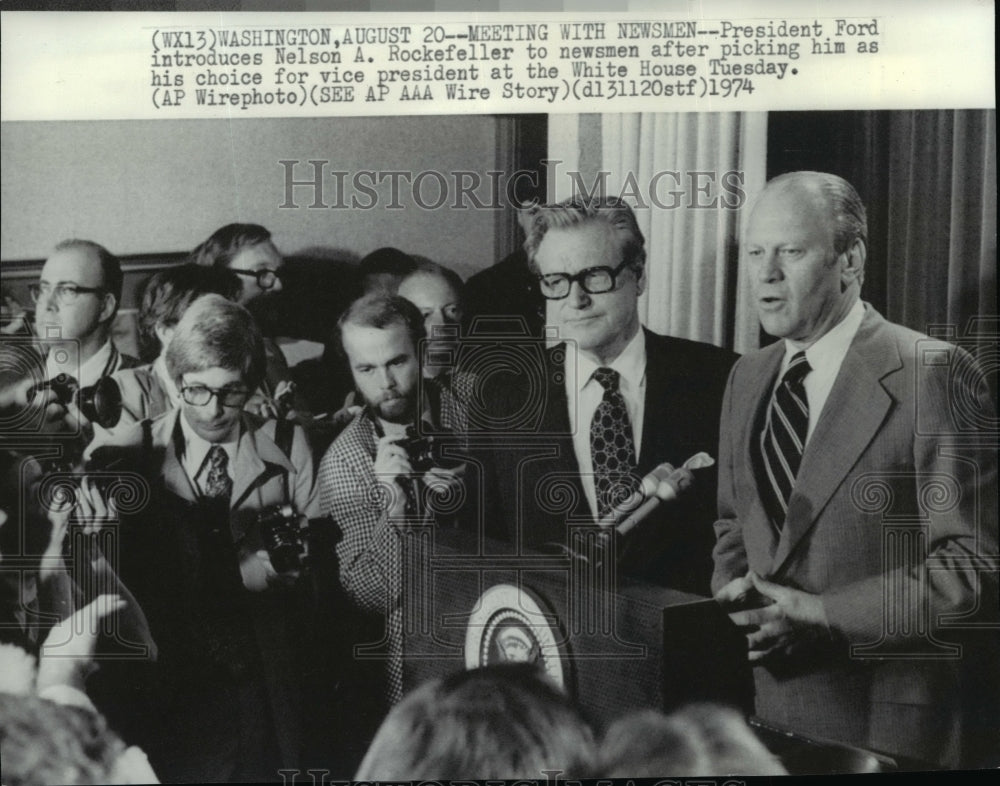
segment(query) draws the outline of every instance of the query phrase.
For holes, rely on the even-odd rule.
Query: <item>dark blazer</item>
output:
[[[517,426],[493,436],[484,457],[484,504],[480,506],[489,534],[532,548],[544,544],[567,544],[567,522],[592,523],[592,517],[580,480],[573,446],[564,379],[564,344],[540,352],[536,364],[527,360],[524,373],[490,377],[491,383],[485,391],[493,421],[504,420],[498,413],[506,413]],[[666,460],[677,467],[700,450],[716,457],[719,415],[725,380],[737,355],[711,345],[645,332],[647,359],[643,430],[637,470],[644,475]],[[676,502],[663,506],[620,544],[620,567],[624,572],[667,586],[703,594],[708,594],[715,513],[716,473],[715,467],[697,471],[695,485]]]
[[[976,568],[977,560],[997,553],[996,449],[970,448],[983,440],[955,417],[960,407],[990,412],[977,376],[961,372],[969,357],[956,348],[886,321],[869,306],[806,448],[780,536],[765,514],[751,454],[784,353],[783,341],[742,358],[733,369],[723,409],[714,590],[751,570],[767,579],[822,596],[834,638],[813,649],[768,660],[754,669],[757,714],[804,733],[943,764],[955,765],[961,728],[958,673],[961,660],[953,646],[991,577]],[[939,627],[944,615],[953,615],[951,629]]]

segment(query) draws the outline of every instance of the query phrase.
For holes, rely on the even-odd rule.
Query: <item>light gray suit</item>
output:
[[[960,349],[888,322],[868,306],[804,453],[781,534],[764,511],[751,446],[758,435],[784,353],[784,341],[743,357],[732,370],[723,405],[721,425],[719,500],[713,591],[751,570],[768,580],[822,596],[833,638],[763,662],[754,669],[757,715],[797,731],[923,760],[955,765],[963,727],[959,687],[961,659],[952,644],[961,638],[954,624],[976,610],[980,592],[997,592],[982,567],[986,557],[997,554],[996,446],[976,449],[983,437],[963,419],[963,411],[991,412],[989,397],[977,378],[954,372],[970,359]]]

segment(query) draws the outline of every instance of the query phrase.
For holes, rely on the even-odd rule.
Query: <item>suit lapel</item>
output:
[[[272,477],[293,471],[290,461],[272,440],[263,433],[258,423],[244,416],[241,425],[241,434],[232,471],[234,483],[230,506],[234,509],[239,507],[253,489],[265,483]]]
[[[153,445],[162,444],[166,447],[160,471],[161,479],[164,487],[167,491],[188,502],[196,501],[199,495],[182,464],[181,458],[184,448],[184,439],[178,419],[182,416],[180,408],[175,408],[170,414],[154,423]]]
[[[669,445],[675,432],[670,423],[671,416],[683,416],[682,414],[669,411],[664,402],[674,400],[671,391],[673,367],[661,349],[661,345],[655,336],[646,330],[645,340],[646,354],[644,407],[640,454],[638,458],[638,471],[643,475],[653,470],[656,457],[666,455],[667,451],[660,448],[660,442]]]
[[[745,501],[749,508],[740,514],[747,520],[761,521],[763,526],[745,527],[748,550],[757,552],[756,556],[761,564],[768,564],[778,545],[777,534],[763,505],[760,489],[759,460],[756,454],[755,444],[763,424],[765,412],[770,403],[771,395],[784,354],[784,343],[779,341],[763,350],[759,355],[746,357],[755,364],[746,370],[750,383],[743,387],[740,400],[734,403],[735,411],[745,416],[733,425],[739,430],[738,438],[734,444],[742,446],[742,454],[734,457],[740,464],[734,471],[741,479],[736,488],[754,489],[755,493],[749,495]]]
[[[794,489],[789,502],[788,515],[775,556],[774,571],[778,571],[804,536],[814,525],[819,515],[877,433],[895,401],[880,381],[888,374],[901,368],[902,362],[895,344],[881,336],[882,317],[869,308],[846,356],[804,454]]]

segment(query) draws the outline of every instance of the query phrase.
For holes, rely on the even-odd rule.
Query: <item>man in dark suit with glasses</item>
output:
[[[567,521],[601,521],[636,485],[637,480],[665,461],[677,467],[699,451],[714,456],[717,448],[720,404],[734,353],[706,344],[658,335],[640,326],[638,299],[646,286],[644,240],[631,209],[619,199],[577,199],[538,208],[524,246],[547,306],[546,324],[557,330],[560,343],[543,351],[544,380],[531,373],[494,375],[487,391],[486,420],[501,424],[505,416],[537,410],[537,418],[527,431],[497,431],[487,456],[484,486],[487,531],[527,545],[567,544]],[[716,487],[716,472],[709,468],[696,472],[692,489],[645,521],[619,545],[620,569],[664,585],[708,595]],[[568,484],[572,491],[562,509],[553,495]]]

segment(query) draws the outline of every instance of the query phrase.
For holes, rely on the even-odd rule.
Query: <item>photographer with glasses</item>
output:
[[[222,268],[236,274],[242,283],[237,299],[240,304],[249,309],[263,329],[266,362],[265,373],[261,381],[260,394],[250,398],[249,408],[266,417],[292,417],[305,409],[304,403],[296,393],[287,361],[278,345],[270,336],[279,335],[277,325],[280,318],[277,295],[282,291],[283,258],[271,240],[271,234],[265,227],[255,224],[232,223],[221,227],[194,249],[188,260],[198,265]],[[308,417],[294,418],[301,423],[308,423]]]
[[[29,406],[44,414],[40,419],[46,432],[79,437],[79,449],[92,437],[91,423],[80,410],[73,395],[80,388],[89,389],[118,370],[133,367],[139,363],[136,359],[119,352],[111,339],[112,326],[121,301],[123,278],[119,260],[104,247],[89,240],[72,239],[60,242],[43,265],[39,281],[28,287],[35,306],[33,324],[40,355],[23,343],[5,346],[3,397],[11,408],[24,410],[25,417],[30,417]]]
[[[311,646],[316,613],[330,605],[323,582],[329,572],[321,565],[323,528],[309,520],[320,514],[311,453],[301,429],[286,421],[264,420],[243,409],[264,375],[264,342],[255,321],[244,308],[214,293],[197,298],[178,322],[166,353],[166,366],[180,394],[180,406],[154,420],[144,420],[93,453],[95,469],[138,471],[149,483],[149,503],[133,516],[123,517],[118,532],[119,575],[141,605],[159,654],[148,675],[127,686],[147,698],[139,719],[117,701],[134,692],[108,676],[104,699],[128,718],[117,725],[123,731],[135,729],[157,772],[167,781],[274,780],[278,767],[297,767],[303,750],[303,681],[310,680],[310,696],[317,697],[325,682],[324,662],[329,648]],[[326,587],[336,586],[336,572]]]
[[[646,287],[644,241],[631,208],[614,198],[575,199],[536,208],[524,247],[547,308],[546,325],[557,330],[561,343],[545,350],[543,388],[537,389],[533,374],[497,375],[485,393],[490,417],[501,423],[505,414],[541,409],[540,420],[529,434],[510,435],[515,442],[537,434],[540,455],[527,460],[525,453],[504,449],[505,434],[497,434],[487,460],[484,510],[488,530],[510,541],[533,546],[567,543],[567,518],[605,520],[619,503],[637,488],[638,480],[666,461],[677,467],[699,452],[716,455],[721,398],[735,355],[717,347],[653,333],[640,325],[638,299]],[[713,468],[698,470],[691,490],[644,521],[619,546],[620,569],[659,584],[708,595],[715,510],[716,474]],[[560,513],[542,506],[551,477],[574,478],[576,507]]]

